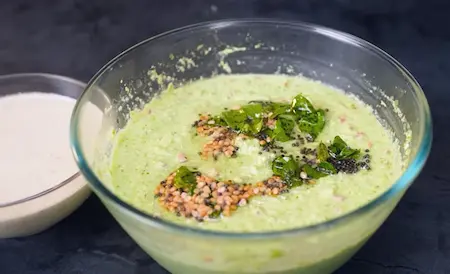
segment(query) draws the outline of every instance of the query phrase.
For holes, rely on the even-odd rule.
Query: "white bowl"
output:
[[[0,204],[0,238],[7,238],[25,236],[38,233],[52,226],[70,214],[80,206],[89,196],[90,190],[81,174],[78,171],[73,174],[69,174],[62,182],[56,182],[49,188],[45,189],[41,189],[37,192],[20,199]],[[81,82],[65,77],[55,75],[43,74],[15,74],[0,76],[0,96],[31,92],[42,92],[58,94],[76,99],[80,96],[84,89],[85,84]],[[29,183],[33,183],[33,178],[30,178]],[[69,130],[69,123],[66,128]]]
[[[79,207],[88,197],[91,192],[84,179],[78,172],[76,174],[63,183],[36,197],[31,197],[27,200],[23,200],[11,205],[0,207],[0,238],[8,238],[26,236],[41,232],[52,226],[69,215]]]

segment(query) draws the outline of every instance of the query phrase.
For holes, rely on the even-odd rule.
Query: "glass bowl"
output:
[[[331,273],[351,257],[377,229],[391,212],[421,170],[430,151],[432,136],[432,126],[429,108],[423,92],[417,82],[405,68],[386,53],[367,42],[351,35],[315,25],[300,23],[259,20],[229,20],[193,25],[165,33],[146,40],[120,54],[100,70],[92,79],[77,104],[72,117],[71,138],[74,154],[81,170],[92,188],[119,223],[138,244],[159,263],[172,273],[192,274],[213,273]],[[391,188],[371,202],[345,215],[320,224],[277,232],[239,233],[208,231],[181,226],[147,214],[117,197],[111,190],[108,169],[108,161],[111,148],[111,132],[124,127],[131,109],[139,108],[169,84],[157,75],[163,74],[171,76],[164,79],[177,85],[192,80],[229,73],[283,74],[298,75],[320,81],[355,95],[372,107],[403,145],[409,142],[410,146],[407,169]],[[89,104],[95,105],[103,111],[103,121],[96,138],[86,138],[84,133],[89,127],[89,116],[85,113]],[[179,64],[191,60],[196,64],[180,70]],[[410,124],[411,138],[406,137],[405,120]]]
[[[8,238],[13,237],[26,236],[40,232],[55,224],[70,214],[75,210],[87,199],[91,192],[83,176],[78,171],[61,181],[55,181],[51,187],[29,195],[22,193],[24,197],[0,203],[0,238]],[[56,94],[76,99],[82,94],[85,84],[73,79],[57,75],[38,73],[25,73],[21,74],[0,75],[0,97],[14,94],[32,92],[43,92]],[[34,182],[31,176],[28,183],[33,184]]]

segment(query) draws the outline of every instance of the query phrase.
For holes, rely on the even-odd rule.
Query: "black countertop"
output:
[[[353,259],[335,273],[342,274],[351,273],[378,274],[450,274],[450,177],[448,165],[450,131],[447,126],[449,118],[450,93],[447,88],[450,76],[450,33],[449,22],[450,2],[437,0],[419,1],[372,0],[368,1],[346,0],[305,0],[301,1],[275,0],[197,0],[131,1],[109,0],[86,1],[76,0],[60,0],[21,1],[2,0],[0,6],[0,74],[23,72],[45,72],[65,75],[86,81],[104,64],[121,51],[141,40],[167,30],[196,22],[233,17],[266,17],[302,20],[320,24],[357,35],[383,48],[406,66],[420,82],[429,100],[434,120],[434,136],[433,150],[424,170],[384,225]],[[92,196],[78,211],[46,232],[30,237],[18,239],[0,240],[0,273],[11,274],[79,274],[167,273],[152,260],[130,239],[109,214],[96,197]]]

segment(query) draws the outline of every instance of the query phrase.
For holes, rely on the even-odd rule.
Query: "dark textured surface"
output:
[[[196,22],[231,17],[274,17],[314,22],[354,34],[375,43],[398,59],[415,75],[424,88],[432,109],[435,128],[434,148],[425,169],[388,220],[360,252],[336,273],[391,274],[450,274],[450,176],[448,166],[450,132],[447,128],[449,117],[450,94],[448,88],[450,69],[450,29],[448,25],[450,1],[380,0],[361,1],[353,0],[320,0],[298,1],[278,0],[268,1],[222,0],[208,1],[204,0],[124,1],[115,0],[81,1],[70,0],[62,1],[40,0],[19,1],[3,0],[0,5],[0,74],[19,72],[47,72],[61,74],[87,81],[101,66],[118,53],[137,42],[160,32]],[[101,274],[144,273],[160,274],[165,272],[132,242],[95,197],[91,197],[77,212],[51,229],[38,235],[21,239],[0,240],[0,273],[10,274],[96,273]]]

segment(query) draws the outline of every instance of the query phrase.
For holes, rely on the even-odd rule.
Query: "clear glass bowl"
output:
[[[407,189],[422,169],[430,150],[432,137],[432,127],[429,107],[421,88],[408,71],[394,59],[378,48],[356,37],[330,29],[309,24],[260,20],[229,20],[189,26],[162,34],[142,42],[117,56],[96,74],[79,100],[73,115],[71,131],[73,150],[81,170],[94,191],[121,225],[138,244],[159,263],[172,273],[192,274],[213,273],[297,273],[320,274],[331,273],[351,257],[386,219]],[[156,72],[171,75],[175,84],[223,73],[228,73],[230,68],[233,73],[280,73],[303,76],[320,81],[354,94],[373,107],[379,116],[393,131],[402,144],[409,141],[411,150],[406,171],[391,188],[375,200],[348,214],[317,225],[282,231],[258,233],[232,233],[198,230],[177,225],[144,213],[116,196],[110,189],[107,167],[111,145],[111,130],[122,128],[126,123],[129,110],[141,106],[164,88],[165,83],[151,72]],[[100,134],[96,139],[85,135],[90,119],[86,107],[92,103],[104,112],[102,126],[95,130]],[[182,55],[191,58],[197,65],[184,70],[176,69]],[[403,119],[408,120],[412,133],[412,140],[406,140]],[[106,166],[93,168],[94,163]],[[399,115],[399,109],[404,116]]]

